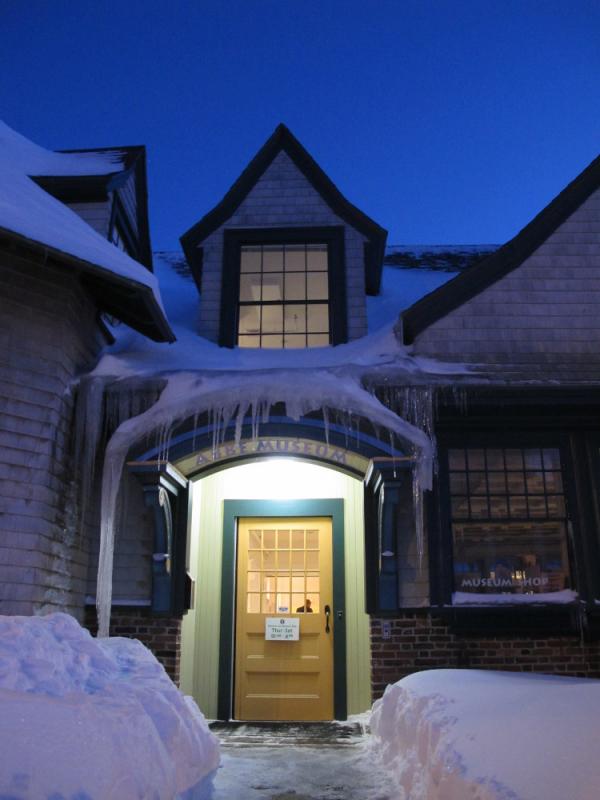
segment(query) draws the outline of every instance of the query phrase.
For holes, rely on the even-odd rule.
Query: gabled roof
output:
[[[31,179],[31,175],[87,176],[120,171],[120,162],[113,149],[103,154],[72,154],[51,152],[31,142],[0,121],[0,245],[15,245],[42,256],[42,263],[48,258],[61,267],[71,270],[90,290],[95,297],[101,310],[108,311],[151,338],[160,341],[174,341],[174,336],[164,312],[157,280],[144,266],[131,258],[100,235],[71,209],[45,191]]]
[[[590,195],[600,187],[600,155],[587,167],[525,227],[512,239],[486,258],[467,268],[455,278],[429,294],[401,314],[404,344],[411,344],[419,334],[431,325],[471,299],[518,267],[539,248],[550,235],[577,210]]]
[[[378,294],[387,232],[359,209],[349,202],[287,127],[281,123],[247,166],[220,202],[180,238],[181,244],[193,271],[196,282],[200,285],[202,264],[197,249],[202,241],[230,218],[278,154],[284,151],[325,201],[339,217],[365,235],[368,240],[365,256],[365,273],[367,293]]]
[[[131,173],[135,173],[136,201],[136,218],[139,250],[135,259],[152,271],[152,253],[149,230],[146,158],[146,148],[142,145],[62,150],[57,153],[74,154],[90,161],[88,169],[94,169],[93,173],[77,175],[45,172],[29,176],[43,189],[64,203],[93,202],[106,200],[111,192],[119,193],[120,188],[126,183]],[[106,164],[102,166],[102,161],[97,162],[97,158],[106,160]]]

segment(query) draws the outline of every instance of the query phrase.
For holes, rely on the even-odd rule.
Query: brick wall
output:
[[[388,685],[416,671],[445,668],[467,668],[535,672],[600,678],[600,642],[584,643],[574,636],[537,637],[533,636],[459,636],[451,632],[445,621],[426,612],[407,612],[398,617],[384,619],[391,629],[391,637],[385,640],[382,635],[382,618],[372,617],[370,623],[371,653],[371,684],[373,700],[380,697]]]
[[[199,333],[211,341],[218,341],[220,312],[223,245],[223,229],[228,228],[252,228],[328,226],[344,225],[345,229],[346,282],[348,339],[353,340],[366,334],[367,327],[364,265],[364,236],[349,226],[333,212],[286,153],[282,151],[276,157],[229,220],[203,241],[203,269],[199,327]]]
[[[113,607],[111,614],[110,635],[137,639],[151,650],[175,684],[179,686],[180,674],[181,644],[181,618],[152,616],[150,609],[146,607]],[[85,612],[85,626],[94,636],[97,632],[97,624],[96,611],[93,606],[87,606]]]

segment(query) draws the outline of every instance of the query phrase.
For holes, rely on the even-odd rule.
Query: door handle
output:
[[[330,626],[329,622],[330,618],[331,610],[329,605],[325,605],[324,610],[326,621],[325,631],[326,633],[330,633]]]

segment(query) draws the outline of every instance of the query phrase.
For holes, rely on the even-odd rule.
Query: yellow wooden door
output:
[[[243,720],[295,720],[312,721],[333,719],[333,657],[332,526],[330,518],[246,518],[238,521],[235,684],[234,717]],[[299,639],[295,641],[266,640],[266,622],[268,618],[299,619]]]

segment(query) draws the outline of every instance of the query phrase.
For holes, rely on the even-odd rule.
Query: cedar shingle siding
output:
[[[82,613],[87,569],[87,546],[77,530],[77,509],[71,471],[71,431],[73,411],[72,379],[82,370],[92,366],[101,346],[95,308],[68,271],[34,264],[3,252],[0,256],[0,281],[3,287],[0,305],[0,326],[2,344],[0,357],[0,613],[30,614],[60,609],[70,611],[80,617]]]
[[[339,225],[345,226],[346,279],[348,340],[356,339],[367,333],[365,290],[364,244],[367,238],[350,226],[335,214],[285,152],[280,151],[232,216],[225,223],[206,238],[203,243],[203,268],[199,328],[200,335],[212,341],[218,341],[221,303],[221,283],[223,248],[223,232],[225,228],[250,228],[328,226]]]
[[[564,222],[516,269],[419,333],[415,340],[415,354],[482,365],[482,369],[516,380],[558,380],[562,382],[600,381],[600,213],[600,191],[596,191]]]

